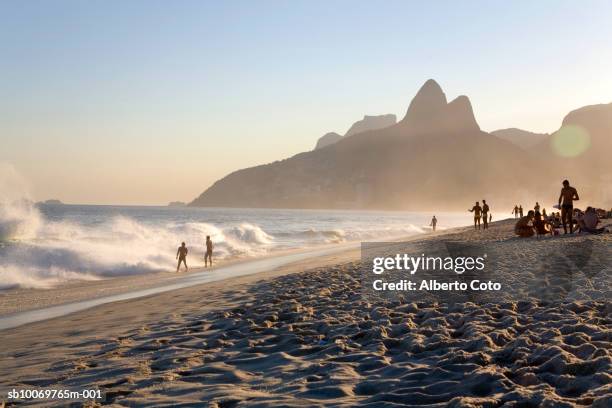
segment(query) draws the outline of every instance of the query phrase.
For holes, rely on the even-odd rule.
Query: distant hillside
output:
[[[396,124],[397,120],[396,116],[393,114],[387,114],[383,115],[376,115],[378,116],[365,115],[363,119],[354,123],[344,135],[346,137],[350,136],[367,131],[380,129],[388,127]]]
[[[63,205],[65,204],[61,201],[57,199],[49,199],[44,201],[38,202],[38,204],[49,205]]]
[[[588,205],[603,206],[607,208],[612,207],[612,103],[586,106],[572,111],[565,116],[559,129],[534,148],[540,160],[550,168],[554,169],[559,178],[568,178],[582,193],[582,197],[588,197],[588,202],[584,198],[580,204],[582,208]]]
[[[315,149],[320,149],[335,143],[341,140],[342,136],[334,132],[330,132],[319,138],[316,144]]]
[[[516,128],[510,128],[506,129],[499,129],[490,133],[500,138],[508,141],[524,149],[529,149],[542,142],[545,140],[547,140],[550,135],[545,133],[535,133]]]
[[[352,136],[352,135],[372,130],[380,129],[394,125],[397,120],[395,115],[391,114],[384,115],[375,116],[365,115],[363,119],[354,123],[345,134],[344,137]],[[342,139],[342,136],[334,132],[326,134],[318,139],[315,149],[319,149],[338,142]]]
[[[422,87],[412,101],[404,118],[395,125],[352,135],[324,148],[299,154],[281,161],[236,171],[216,182],[190,204],[196,206],[299,208],[465,209],[467,205],[483,198],[511,203],[538,190],[551,174],[538,161],[510,142],[481,131],[475,119],[469,99],[462,95],[449,102],[439,85],[430,79]],[[538,178],[532,175],[537,170]]]

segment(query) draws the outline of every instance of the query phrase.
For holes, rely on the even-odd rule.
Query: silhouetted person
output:
[[[536,233],[532,224],[534,219],[535,213],[531,209],[526,216],[519,219],[515,226],[515,233],[521,237],[530,237]]]
[[[549,223],[545,220],[539,211],[536,211],[534,215],[533,224],[533,226],[538,236],[540,235],[544,235],[549,234],[553,235],[553,229]]]
[[[515,207],[513,209],[511,213],[514,214],[515,219],[518,218],[519,214],[519,208],[516,204]]]
[[[536,200],[536,203],[534,207],[534,211],[537,213],[541,212],[540,211],[540,206],[538,202]]]
[[[206,252],[204,255],[204,267],[208,267],[208,262],[210,262],[210,266],[212,266],[212,249],[213,247],[212,242],[210,239],[210,235],[206,235]]]
[[[519,205],[519,216],[522,217],[523,217],[523,210],[522,205]]]
[[[176,259],[178,259],[177,270],[178,274],[180,267],[182,261],[185,266],[185,270],[188,271],[188,267],[186,263],[186,259],[188,252],[185,242],[182,242],[181,246],[177,249]]]
[[[210,263],[211,268],[212,266],[212,258],[213,248],[213,244],[210,238],[210,236],[206,236],[206,244],[205,263],[205,267],[207,266],[208,260]]]
[[[570,233],[573,233],[573,200],[579,200],[579,197],[577,191],[574,187],[571,187],[568,180],[564,180],[562,184],[563,184],[560,194],[559,198],[558,203],[561,208],[561,218],[563,226],[564,232],[567,235],[567,224],[569,224]]]
[[[490,214],[489,217],[489,224],[492,220],[492,214]]]
[[[430,226],[432,226],[432,231],[435,232],[437,223],[437,219],[435,215],[434,215],[431,221]]]
[[[482,209],[479,204],[479,202],[476,202],[474,206],[470,209],[467,211],[474,212],[474,228],[480,230],[481,215]]]
[[[601,233],[605,231],[605,228],[597,228],[597,226],[600,222],[599,218],[595,209],[591,207],[587,207],[584,214],[578,221],[578,225],[581,232],[585,232],[593,234]]]
[[[484,229],[488,229],[488,219],[489,207],[485,200],[483,198],[482,203],[483,203],[482,208],[483,230]]]

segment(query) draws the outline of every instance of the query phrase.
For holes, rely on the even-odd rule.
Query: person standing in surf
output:
[[[430,226],[432,227],[432,231],[434,232],[436,231],[437,219],[435,215],[434,215],[431,221]]]
[[[208,265],[208,260],[210,263],[211,268],[212,266],[212,260],[213,244],[210,238],[211,237],[207,235],[206,237],[206,241],[205,246],[206,244],[205,263],[205,267],[209,266]]]
[[[186,259],[188,252],[185,242],[182,242],[181,246],[177,249],[176,259],[178,259],[177,269],[177,273],[178,273],[180,268],[181,262],[184,264],[186,272],[187,270],[188,272],[188,267],[186,261]]]

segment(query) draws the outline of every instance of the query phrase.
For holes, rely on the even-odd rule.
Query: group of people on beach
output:
[[[482,228],[487,230],[489,224],[492,220],[492,215],[490,212],[490,208],[485,199],[482,199],[482,207],[478,201],[475,204],[469,211],[474,213],[474,228],[480,230],[481,228],[481,219],[482,221]],[[438,221],[435,215],[434,215],[430,223],[431,228],[432,226],[432,231],[436,232],[436,226]]]
[[[186,261],[188,253],[188,249],[185,242],[182,242],[177,251],[176,256],[177,261],[178,259],[177,270],[177,274],[180,269],[181,263],[183,263],[187,272],[188,268]],[[205,245],[206,250],[204,258],[205,262],[205,267],[208,267],[208,263],[212,267],[213,263],[212,260],[213,248],[213,244],[211,238],[207,234],[206,238]]]
[[[596,226],[600,223],[600,219],[606,216],[605,211],[598,212],[594,207],[587,207],[585,212],[574,208],[574,202],[580,199],[576,188],[570,186],[569,180],[564,180],[556,208],[561,212],[553,212],[548,216],[544,207],[540,213],[541,207],[537,201],[533,210],[529,211],[526,216],[523,216],[522,206],[515,206],[513,212],[517,219],[517,213],[521,215],[515,227],[515,233],[521,237],[530,237],[534,235],[559,235],[557,228],[563,227],[564,234],[568,233],[573,234],[576,226],[577,232],[598,233],[604,232],[606,228],[599,228]]]
[[[478,201],[476,201],[474,206],[470,209],[467,210],[474,213],[474,228],[480,230],[481,228],[481,218],[482,220],[482,225],[483,229],[488,229],[488,225],[492,220],[492,215],[490,212],[490,208],[485,199],[482,200],[482,207]]]
[[[578,232],[597,233],[605,232],[606,228],[597,228],[601,218],[612,217],[612,209],[609,213],[604,210],[588,207],[584,212],[574,208],[574,201],[580,200],[576,188],[570,186],[569,180],[564,180],[556,208],[561,211],[548,214],[536,200],[533,210],[529,210],[525,216],[522,204],[515,205],[511,212],[517,220],[514,233],[522,237],[538,236],[547,234],[558,235],[558,229],[562,226],[565,234],[572,234],[576,228]],[[492,219],[491,209],[484,198],[481,204],[477,201],[473,207],[467,211],[474,213],[474,229],[481,230],[481,224],[483,230],[487,230]],[[430,224],[432,231],[436,230],[437,219],[434,214]]]

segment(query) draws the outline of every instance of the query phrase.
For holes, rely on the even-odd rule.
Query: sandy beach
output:
[[[520,239],[512,235],[513,220],[494,223],[486,233],[463,228],[439,235],[430,234],[406,246],[444,239],[467,243],[478,242],[497,248],[499,273],[527,288],[537,276],[525,273],[522,262],[557,251],[555,245],[591,245],[608,266],[590,279],[588,288],[555,303],[521,293],[521,300],[503,299],[489,304],[385,301],[373,302],[362,295],[360,249],[300,261],[265,272],[104,305],[66,316],[2,331],[0,358],[0,387],[99,388],[106,392],[106,403],[118,406],[286,406],[575,407],[608,407],[612,402],[612,326],[610,296],[610,234]],[[129,281],[109,283],[75,284],[77,288],[92,288],[71,299],[116,291]],[[70,287],[48,292],[37,306],[55,304]],[[4,312],[29,309],[32,305],[11,303],[7,297],[2,303]],[[65,405],[59,401],[45,402],[40,406]]]

